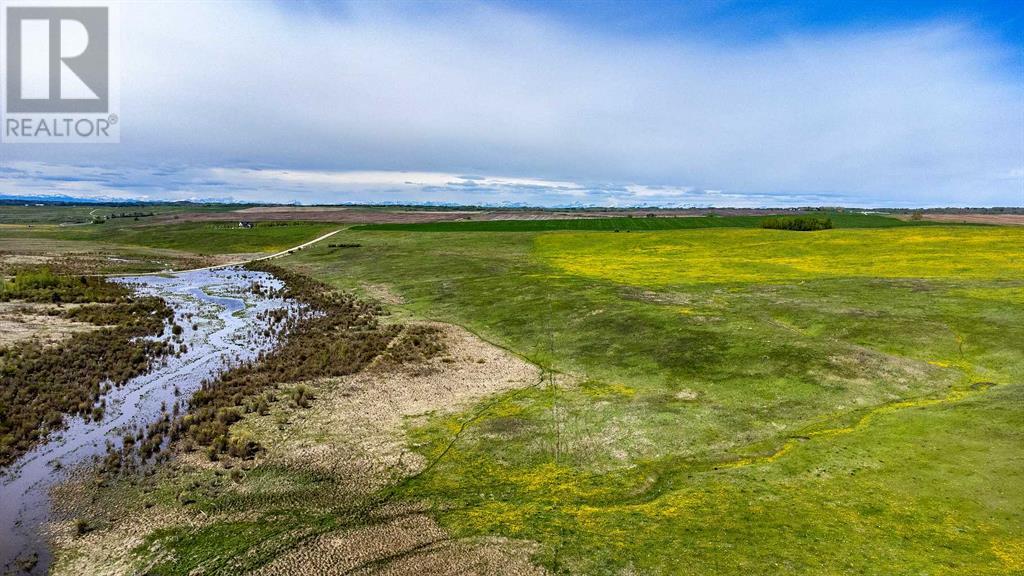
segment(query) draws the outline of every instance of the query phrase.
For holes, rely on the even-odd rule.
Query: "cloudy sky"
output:
[[[1012,2],[795,2],[571,3],[567,2],[363,3],[126,2],[121,8],[121,143],[108,145],[0,145],[0,195],[62,194],[82,197],[300,202],[441,202],[470,204],[732,206],[840,205],[870,206],[1024,205],[1024,12]]]

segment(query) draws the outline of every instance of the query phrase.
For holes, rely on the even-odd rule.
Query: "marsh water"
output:
[[[202,382],[241,362],[255,358],[275,345],[273,337],[267,337],[270,320],[265,312],[275,310],[296,311],[297,304],[274,295],[283,284],[271,275],[237,268],[226,268],[181,273],[171,276],[145,276],[116,279],[133,286],[139,295],[160,296],[175,312],[175,321],[183,330],[179,336],[172,335],[170,322],[158,338],[187,346],[187,352],[159,359],[153,370],[107,392],[105,413],[102,421],[86,421],[80,417],[66,418],[67,428],[55,434],[0,473],[0,572],[45,574],[52,560],[45,532],[51,513],[50,489],[77,469],[91,464],[106,454],[108,442],[118,447],[124,433],[158,420],[163,410],[180,400],[184,403],[200,387]],[[262,290],[252,290],[258,284]]]

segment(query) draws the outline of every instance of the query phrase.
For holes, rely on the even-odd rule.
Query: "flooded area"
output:
[[[0,474],[0,572],[45,574],[51,561],[44,532],[51,508],[49,490],[78,467],[92,463],[106,454],[108,443],[118,447],[122,436],[160,418],[163,411],[179,400],[184,405],[202,382],[241,362],[253,359],[274,346],[268,311],[279,310],[297,311],[298,304],[276,296],[283,283],[269,274],[236,268],[188,272],[169,276],[144,276],[116,279],[133,286],[139,295],[160,296],[175,312],[174,322],[182,328],[180,334],[174,336],[170,322],[158,338],[172,342],[177,350],[184,344],[185,352],[158,359],[153,370],[105,393],[106,410],[102,421],[87,421],[80,417],[66,418],[67,428],[51,435],[48,440],[20,458]]]

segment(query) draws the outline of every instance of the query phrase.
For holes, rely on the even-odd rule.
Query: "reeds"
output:
[[[12,280],[0,280],[4,285],[0,300],[21,299],[38,302],[100,302],[114,305],[87,305],[71,309],[56,309],[52,312],[77,321],[104,326],[97,330],[73,334],[59,346],[49,348],[33,340],[0,349],[0,466],[7,465],[52,431],[61,428],[65,415],[79,415],[88,420],[102,420],[105,410],[103,398],[106,384],[119,385],[151,368],[153,359],[171,351],[168,344],[141,337],[161,334],[165,321],[174,314],[161,299],[152,297],[134,298],[128,288],[102,279],[61,275],[45,269],[19,271]]]

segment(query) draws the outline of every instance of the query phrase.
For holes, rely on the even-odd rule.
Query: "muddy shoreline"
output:
[[[67,419],[65,428],[0,472],[0,572],[46,574],[52,560],[44,528],[51,517],[50,490],[76,471],[92,465],[107,452],[108,443],[119,447],[123,435],[156,420],[176,402],[186,403],[202,382],[241,362],[253,359],[276,344],[266,312],[276,310],[297,311],[298,305],[277,295],[283,283],[269,274],[236,268],[183,273],[172,276],[144,276],[118,279],[131,285],[140,296],[160,296],[174,311],[174,318],[157,338],[173,342],[176,348],[186,347],[180,355],[166,357],[150,373],[134,378],[123,386],[114,388],[105,395],[106,415],[101,421],[88,422],[79,417]],[[180,334],[173,334],[172,324],[180,325]],[[263,289],[253,291],[254,283]]]

